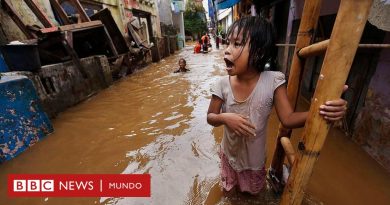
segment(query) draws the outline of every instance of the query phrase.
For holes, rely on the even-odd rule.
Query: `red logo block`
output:
[[[54,180],[14,180],[13,183],[13,191],[16,192],[53,192],[54,190]]]
[[[148,174],[97,174],[83,174],[79,175],[75,174],[69,174],[61,175],[57,174],[53,175],[41,174],[30,174],[22,175],[10,174],[8,177],[8,195],[11,197],[150,197],[151,193],[150,192],[151,176]]]

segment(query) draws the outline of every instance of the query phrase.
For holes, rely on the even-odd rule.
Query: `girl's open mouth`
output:
[[[234,64],[233,62],[226,58],[224,58],[224,60],[226,64],[227,70],[231,70],[233,68]]]

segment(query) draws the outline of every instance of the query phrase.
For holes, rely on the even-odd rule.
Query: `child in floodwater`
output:
[[[201,45],[202,41],[200,40],[199,40],[194,47],[194,53],[200,53],[201,51]]]
[[[230,28],[228,34],[228,46],[224,53],[224,58],[228,75],[219,80],[212,92],[212,96],[207,115],[207,120],[210,125],[215,126],[224,125],[224,132],[220,150],[222,188],[227,192],[236,187],[239,191],[257,195],[265,186],[266,176],[265,164],[266,156],[266,133],[267,122],[273,105],[275,105],[276,112],[283,126],[287,128],[295,128],[304,126],[308,112],[294,112],[288,100],[284,73],[272,71],[264,71],[265,64],[272,58],[273,50],[275,45],[272,24],[261,17],[246,17],[238,20]],[[345,113],[346,101],[340,99],[327,102],[321,106],[319,112],[327,121],[335,121],[341,119]]]
[[[185,72],[186,72],[190,70],[186,69],[186,60],[184,58],[180,58],[182,59],[179,59],[179,69],[175,71],[174,72],[174,73]]]

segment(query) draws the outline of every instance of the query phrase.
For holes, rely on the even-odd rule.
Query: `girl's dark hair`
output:
[[[180,58],[179,60],[179,64],[181,60],[182,61],[186,64],[186,60],[184,58]]]
[[[256,16],[250,16],[241,18],[234,22],[229,29],[227,34],[228,38],[236,37],[242,32],[242,43],[244,46],[249,39],[249,53],[248,66],[256,68],[260,72],[264,71],[265,64],[273,62],[276,56],[275,35],[274,29],[271,23],[267,20],[262,17]],[[237,29],[237,33],[234,33],[236,29]],[[236,36],[232,36],[233,34],[238,35]]]

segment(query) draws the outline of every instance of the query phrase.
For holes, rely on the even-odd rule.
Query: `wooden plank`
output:
[[[80,14],[80,19],[81,17],[82,22],[89,22],[91,21],[89,17],[86,13],[84,9],[79,1],[80,0],[69,0],[76,8],[79,14]]]
[[[58,27],[46,28],[40,30],[42,34],[43,33],[48,33],[58,31],[76,31],[85,29],[89,28],[100,27],[104,26],[101,21],[97,21],[86,22],[77,24],[71,24]]]
[[[4,0],[0,2],[2,3],[2,5],[7,13],[8,13],[17,26],[18,26],[28,39],[32,39],[36,37],[32,34],[32,33],[23,22],[21,19],[21,18],[16,11],[12,6],[12,5],[9,0]]]
[[[61,26],[60,25],[59,30],[64,31],[69,31],[69,30],[73,31],[82,30],[88,28],[104,26],[101,21],[100,21],[96,20],[98,21],[93,21],[76,24],[73,24]]]
[[[35,1],[36,0],[24,0],[24,1],[29,7],[32,11],[37,17],[46,29],[47,28],[54,27],[55,25],[51,22],[46,14],[39,6]]]
[[[322,66],[321,72],[311,106],[302,139],[300,143],[298,155],[295,160],[293,168],[282,196],[281,204],[301,204],[305,190],[313,170],[314,165],[318,158],[329,130],[330,126],[319,114],[319,106],[323,104],[328,100],[336,99],[340,97],[342,93],[343,87],[347,78],[361,37],[365,26],[370,8],[373,0],[342,0],[331,36],[329,46],[325,55],[324,62]]]
[[[105,26],[104,28],[105,35],[106,41],[107,41],[110,48],[113,53],[114,57],[118,57],[118,53],[114,44],[111,37],[108,32]]]
[[[296,54],[300,49],[309,45],[312,41],[319,17],[320,13],[321,4],[322,0],[307,0],[305,2],[300,25],[298,31],[296,45],[290,71],[287,89],[287,94],[290,102],[295,111],[297,101],[303,67],[304,61]],[[277,136],[277,140],[275,149],[271,165],[270,173],[273,172],[280,181],[282,178],[283,164],[285,156],[284,151],[280,142],[281,137],[291,137],[291,130],[286,129],[279,123],[279,130]]]
[[[74,63],[75,67],[79,70],[82,75],[84,79],[88,78],[88,76],[85,70],[85,69],[81,63],[79,58],[77,54],[74,49],[70,46],[68,41],[67,41],[65,37],[63,37],[62,43],[67,52],[71,58],[73,63]]]
[[[66,25],[71,24],[70,20],[69,20],[67,15],[66,13],[58,2],[57,0],[50,0],[50,2],[55,12],[59,17],[64,25]]]
[[[52,27],[50,28],[46,28],[40,29],[40,31],[42,34],[55,32],[58,31],[59,31],[59,27]]]
[[[63,35],[67,42],[70,47],[74,48],[73,41],[73,33],[70,31],[65,31]]]

